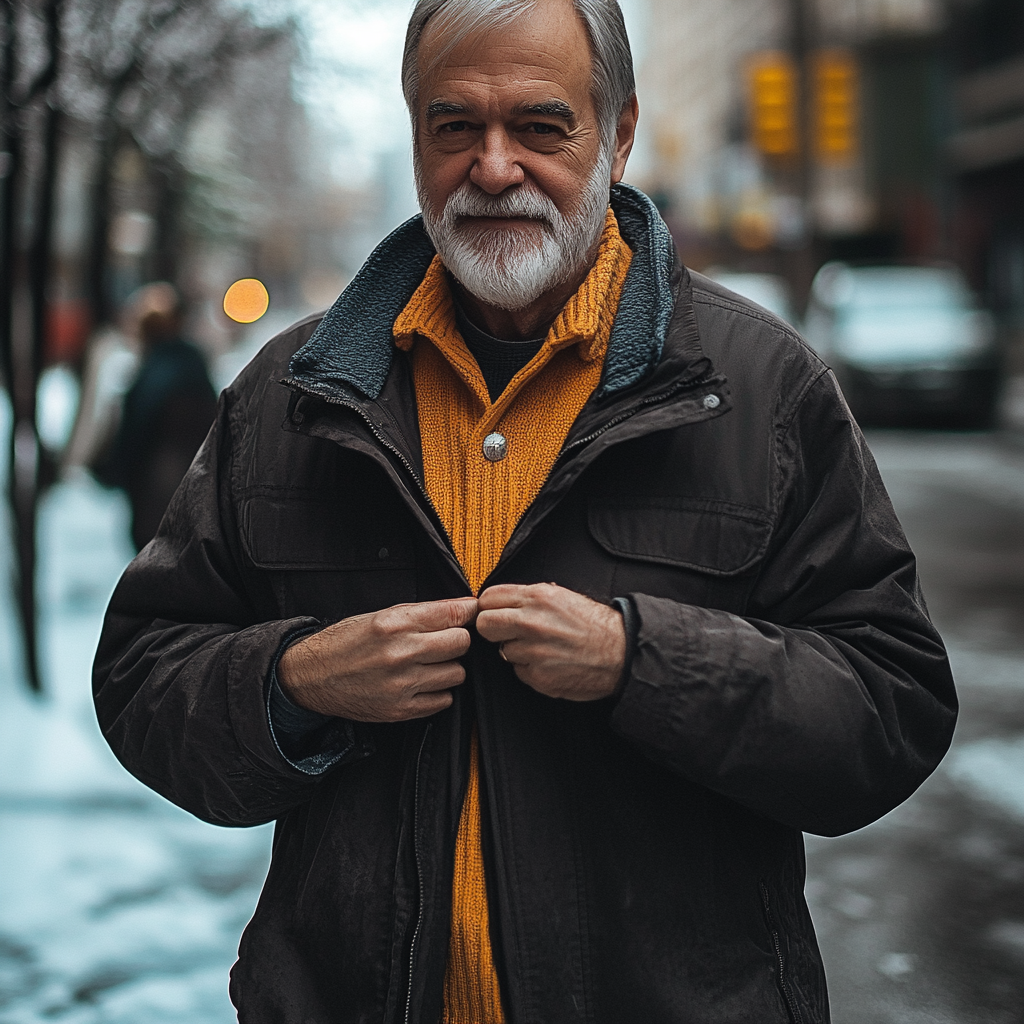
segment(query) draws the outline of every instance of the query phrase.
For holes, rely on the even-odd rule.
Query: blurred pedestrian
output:
[[[66,474],[101,466],[117,433],[125,396],[138,373],[139,355],[135,319],[126,307],[119,325],[104,324],[91,335],[87,343],[81,382],[81,392],[70,438],[61,458],[61,473]]]
[[[138,315],[137,328],[142,360],[136,378],[124,398],[119,429],[96,471],[101,482],[122,488],[128,493],[132,511],[131,535],[136,549],[141,550],[155,535],[166,507],[189,467],[216,416],[216,396],[202,352],[181,336],[181,309],[178,294],[170,284],[159,282],[144,286],[131,301]]]

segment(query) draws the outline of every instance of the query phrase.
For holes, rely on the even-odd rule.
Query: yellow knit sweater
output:
[[[444,266],[436,256],[421,284],[393,325],[397,346],[412,352],[426,487],[475,594],[496,564],[515,526],[541,488],[577,415],[599,382],[610,333],[632,253],[620,236],[614,215],[609,208],[595,266],[553,324],[539,353],[515,377],[492,405],[482,373],[457,330],[452,299]],[[443,1024],[504,1024],[499,985],[492,957],[481,837],[479,750],[475,729],[471,749],[470,776],[457,834],[449,957],[445,980]],[[506,438],[507,454],[500,461],[488,462],[483,453],[483,438],[496,430]]]

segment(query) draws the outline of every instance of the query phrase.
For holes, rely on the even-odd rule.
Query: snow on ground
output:
[[[232,830],[206,825],[167,803],[130,777],[115,760],[98,731],[90,700],[90,667],[106,601],[131,554],[127,530],[128,510],[122,497],[83,477],[59,484],[46,497],[39,516],[41,648],[47,696],[39,701],[23,685],[16,619],[7,584],[11,559],[7,510],[0,509],[0,787],[0,1020],[4,1024],[225,1024],[236,1019],[227,996],[227,977],[241,931],[253,910],[269,859],[270,829]],[[6,449],[10,414],[0,391],[0,439]]]

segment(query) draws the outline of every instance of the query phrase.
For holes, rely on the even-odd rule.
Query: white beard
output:
[[[448,197],[440,216],[431,208],[424,191],[418,159],[415,163],[416,186],[426,230],[446,267],[471,294],[490,306],[511,311],[524,309],[549,290],[586,272],[604,227],[608,204],[611,155],[605,147],[575,211],[563,217],[550,198],[532,185],[522,184],[493,197],[467,181]],[[464,217],[526,217],[536,222],[531,228],[479,229],[460,219]]]

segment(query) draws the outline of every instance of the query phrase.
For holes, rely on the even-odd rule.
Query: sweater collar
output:
[[[399,227],[376,248],[352,282],[325,315],[307,343],[295,353],[290,364],[290,376],[309,390],[326,396],[348,383],[372,400],[378,397],[389,374],[395,345],[393,330],[434,260],[435,252],[419,215]],[[668,229],[650,200],[634,187],[619,184],[611,189],[610,201],[623,239],[634,252],[608,343],[601,395],[623,390],[644,378],[660,361],[674,306],[671,278],[676,254]]]
[[[581,363],[603,362],[621,291],[633,255],[620,235],[615,215],[609,208],[595,261],[585,279],[567,302],[548,331],[540,350],[506,390],[516,391],[543,369],[556,352],[573,347]],[[458,330],[448,275],[439,257],[435,255],[424,279],[396,321],[394,327],[396,346],[409,352],[420,338],[426,340],[438,350],[485,409],[492,405],[483,375]],[[494,405],[507,408],[514,396],[503,394]]]

